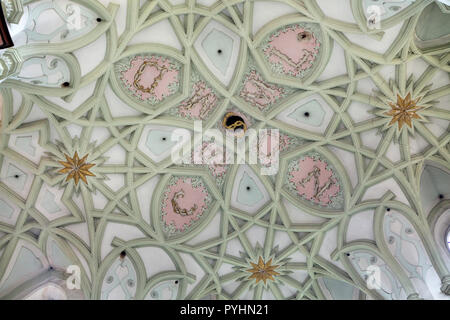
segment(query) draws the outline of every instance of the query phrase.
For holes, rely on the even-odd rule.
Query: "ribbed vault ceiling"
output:
[[[410,1],[328,0],[239,1],[117,0],[23,1],[23,18],[15,24],[14,49],[21,62],[19,70],[0,83],[2,99],[0,161],[0,298],[184,299],[447,299],[450,292],[450,257],[447,234],[450,223],[450,85],[449,6],[430,0]],[[194,121],[202,121],[203,129],[216,128],[225,133],[239,119],[246,129],[279,129],[279,168],[275,175],[261,174],[266,164],[174,164],[169,152],[176,143],[169,139],[175,128],[194,133]],[[68,290],[62,271],[75,264],[81,271],[81,290]],[[216,146],[217,140],[206,139],[200,144],[194,144],[192,153]]]

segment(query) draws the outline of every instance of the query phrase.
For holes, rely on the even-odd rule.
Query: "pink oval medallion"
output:
[[[164,224],[164,228],[171,233],[178,231],[183,231],[200,218],[208,207],[210,201],[210,197],[208,191],[202,182],[197,178],[183,178],[172,178],[164,195],[162,206],[162,219]]]
[[[218,102],[218,98],[210,87],[208,87],[204,81],[199,81],[193,84],[193,92],[190,98],[183,101],[178,107],[178,111],[179,115],[185,118],[197,119],[201,120],[206,119],[211,110],[215,108]]]
[[[316,204],[325,205],[330,204],[333,198],[339,193],[340,189],[337,179],[334,175],[332,170],[329,167],[326,161],[315,158],[315,157],[308,156],[298,160],[295,166],[288,172],[289,180],[293,185],[298,195],[303,197]]]
[[[152,104],[162,101],[165,98],[169,96],[178,90],[179,74],[179,67],[173,62],[170,59],[159,56],[136,56],[129,61],[130,62],[125,64],[124,70],[120,71],[120,78],[133,95],[141,100],[147,100]]]
[[[296,77],[302,77],[305,71],[312,67],[318,55],[321,44],[316,34],[308,28],[300,25],[292,25],[284,28],[270,36],[266,44],[263,48],[263,53],[270,65],[280,73]]]

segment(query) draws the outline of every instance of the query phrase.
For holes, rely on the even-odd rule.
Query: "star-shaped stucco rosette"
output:
[[[81,185],[92,191],[92,178],[99,179],[104,179],[104,176],[96,170],[105,160],[103,157],[99,157],[99,153],[92,143],[85,147],[80,144],[80,139],[74,138],[72,146],[67,147],[59,141],[56,146],[59,152],[52,155],[52,157],[55,161],[55,174],[61,177],[60,183],[61,187],[65,186],[72,183],[76,191],[80,190]]]
[[[414,134],[414,123],[421,122],[428,122],[423,113],[424,110],[430,107],[430,104],[423,102],[424,98],[428,93],[430,87],[425,87],[419,91],[414,90],[414,82],[411,77],[408,82],[408,86],[403,90],[399,90],[395,83],[392,88],[392,93],[388,95],[379,94],[378,97],[382,104],[377,105],[381,110],[377,111],[376,114],[381,117],[386,118],[386,122],[382,130],[386,130],[395,127],[396,137],[399,137],[401,132],[407,130],[412,134]]]
[[[250,262],[253,268],[251,269],[246,270],[246,271],[251,273],[251,275],[247,278],[250,279],[256,279],[256,285],[259,281],[263,281],[265,285],[267,283],[265,282],[269,279],[273,281],[275,280],[273,276],[277,276],[281,274],[275,271],[279,266],[280,265],[272,265],[272,258],[265,262],[261,256],[260,256],[257,264]]]
[[[405,124],[412,128],[412,123],[413,119],[422,119],[420,115],[417,114],[417,112],[424,108],[416,104],[421,100],[421,96],[415,100],[411,99],[411,93],[408,93],[406,97],[402,98],[398,93],[397,96],[397,103],[389,103],[389,106],[393,109],[383,114],[393,117],[389,124],[390,126],[397,124],[399,129],[400,131]]]
[[[66,153],[65,156],[67,161],[57,161],[65,167],[57,172],[64,174],[68,173],[66,181],[73,179],[76,185],[78,185],[80,178],[87,186],[88,182],[86,177],[91,176],[95,177],[95,175],[89,170],[96,165],[92,163],[86,163],[87,157],[88,159],[89,154],[84,155],[80,160],[79,156],[76,150],[73,157],[69,157]]]

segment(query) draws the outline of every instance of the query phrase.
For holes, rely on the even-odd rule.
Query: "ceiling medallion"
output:
[[[201,218],[210,205],[212,200],[207,188],[200,178],[192,177],[193,178],[177,177],[172,177],[164,193],[161,210],[161,217],[163,225],[163,230],[170,235],[171,235],[177,232],[182,232],[191,227],[195,222]]]
[[[246,76],[244,82],[243,87],[239,95],[242,98],[253,106],[258,107],[262,111],[266,109],[276,103],[280,98],[284,97],[285,93],[284,89],[273,84],[270,84],[264,81],[260,74],[255,70],[251,70]]]
[[[389,106],[393,109],[384,113],[384,114],[393,118],[388,125],[391,126],[397,124],[399,132],[406,123],[412,129],[412,119],[423,119],[416,113],[424,108],[424,107],[416,105],[421,100],[421,96],[415,100],[411,99],[411,93],[408,93],[406,97],[402,98],[398,93],[397,96],[397,102],[395,103],[389,102]]]
[[[71,159],[66,153],[65,156],[67,161],[57,161],[65,167],[61,169],[57,172],[63,174],[69,173],[66,178],[66,182],[72,179],[75,181],[75,185],[77,185],[80,179],[87,185],[88,183],[86,177],[89,176],[95,176],[89,169],[96,165],[91,163],[85,163],[88,156],[88,153],[82,158],[80,159],[76,151]]]
[[[323,32],[317,23],[301,22],[296,24],[286,25],[278,28],[265,36],[260,44],[259,49],[261,55],[271,72],[282,77],[290,77],[307,82],[311,82],[320,75],[327,62],[330,51],[329,43],[329,39]]]
[[[263,50],[264,56],[276,73],[302,78],[315,62],[320,50],[321,44],[317,32],[313,32],[311,25],[309,27],[301,25],[294,25],[285,27],[270,36]]]
[[[244,118],[240,113],[232,112],[228,112],[224,117],[222,122],[222,126],[227,130],[229,130],[240,135],[246,132],[248,128],[247,123],[247,122]],[[243,133],[239,134],[239,132]]]
[[[175,60],[159,55],[150,55],[142,54],[122,59],[117,65],[117,75],[120,80],[122,87],[127,88],[126,92],[134,98],[152,105],[159,103],[179,90],[179,79],[181,66]]]
[[[277,269],[280,265],[272,265],[272,259],[270,259],[266,262],[264,262],[263,258],[260,256],[257,264],[250,262],[253,268],[245,271],[252,273],[248,278],[250,281],[250,279],[254,279],[256,280],[256,284],[261,281],[263,281],[265,285],[267,280],[271,280],[273,281],[275,280],[273,276],[276,276],[281,274],[273,270]]]
[[[200,80],[200,81],[194,83],[192,87],[193,91],[192,95],[187,99],[182,102],[178,107],[178,113],[181,117],[192,119],[203,120],[207,118],[211,110],[212,110],[217,106],[218,102],[218,97],[213,91],[204,81]]]
[[[311,202],[312,204],[329,207],[338,208],[342,207],[342,187],[337,176],[335,171],[331,166],[328,161],[323,159],[323,157],[315,153],[312,153],[297,160],[293,160],[289,165],[288,172],[288,188],[298,196]]]

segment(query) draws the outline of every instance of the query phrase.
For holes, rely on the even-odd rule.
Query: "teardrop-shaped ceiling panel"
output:
[[[289,114],[289,118],[291,118],[297,121],[316,127],[320,126],[323,122],[325,114],[320,104],[317,100],[312,100],[297,108],[293,113]]]
[[[26,199],[32,184],[33,179],[33,175],[20,165],[16,162],[8,159],[9,158],[4,158],[2,165],[0,176],[0,181],[7,185],[12,190],[20,196],[25,199]]]
[[[176,150],[189,140],[190,140],[190,131],[180,128],[166,126],[148,125],[143,130],[137,147],[148,156],[153,161],[157,163],[163,160],[171,155],[173,150]],[[180,138],[177,142],[176,138]]]
[[[170,140],[169,132],[167,131],[162,130],[158,130],[154,129],[156,130],[150,130],[148,135],[147,138],[146,144],[151,151],[156,155],[158,156],[165,152],[167,149],[172,147],[177,143],[174,141]]]
[[[324,99],[317,94],[314,95],[298,101],[277,116],[278,119],[288,124],[299,128],[305,130],[317,133],[324,133],[326,130],[333,116],[333,110],[328,105]]]
[[[240,180],[237,198],[238,202],[249,206],[253,206],[264,198],[264,195],[258,187],[254,179],[249,176],[246,172],[244,172],[241,180]]]
[[[214,66],[219,69],[222,75],[226,75],[228,65],[230,64],[231,57],[233,45],[233,41],[232,38],[223,32],[216,29],[213,29],[206,37],[202,42],[202,46],[211,62],[213,62]]]
[[[237,63],[241,41],[239,36],[215,20],[212,20],[203,30],[198,37],[194,45],[195,49],[203,62],[213,75],[226,86],[229,84],[234,74]]]
[[[245,165],[241,165],[236,174],[231,196],[231,205],[235,208],[248,213],[255,213],[263,207],[270,199],[268,192],[259,178],[249,166]]]

